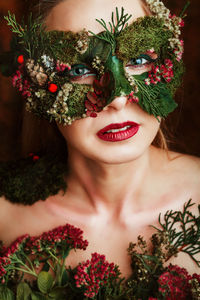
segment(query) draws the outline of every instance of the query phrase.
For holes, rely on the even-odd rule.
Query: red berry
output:
[[[56,84],[52,83],[50,85],[49,83],[48,89],[51,93],[55,93],[57,91],[58,87]]]
[[[18,56],[17,60],[19,64],[23,64],[24,63],[24,59],[23,55],[19,55],[21,56]]]
[[[35,161],[39,160],[39,156],[35,155],[33,157],[33,161]]]

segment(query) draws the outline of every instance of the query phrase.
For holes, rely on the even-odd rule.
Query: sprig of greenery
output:
[[[15,15],[10,13],[10,11],[8,11],[8,16],[4,17],[10,27],[12,32],[18,35],[18,39],[16,47],[19,47],[19,45],[22,45],[23,49],[27,53],[29,58],[37,57],[39,53],[39,56],[47,46],[47,43],[48,33],[44,30],[42,22],[37,21],[37,22],[33,20],[32,14],[31,13],[27,21],[27,25],[22,25],[22,26],[18,23],[17,23]],[[39,51],[40,53],[37,52]]]
[[[168,235],[169,242],[172,247],[178,250],[176,252],[183,252],[188,254],[196,263],[200,268],[200,261],[194,256],[200,252],[200,216],[197,217],[191,213],[192,212],[188,209],[194,205],[194,203],[191,203],[191,199],[183,206],[183,212],[179,211],[167,211],[164,217],[164,222],[161,221],[161,213],[159,216],[159,223],[162,229],[152,226],[154,228],[160,232],[163,231]],[[168,261],[172,255],[169,255],[167,259]],[[200,204],[198,208],[200,212]]]
[[[185,17],[185,13],[187,9],[190,5],[190,1],[187,1],[181,12],[180,16],[178,17],[183,18]]]
[[[21,25],[17,23],[16,19],[14,14],[10,14],[12,13],[9,11],[8,12],[8,16],[4,16],[4,19],[8,22],[8,26],[10,26],[13,33],[16,33],[20,38],[24,37],[25,32]]]
[[[111,20],[112,21],[108,23],[110,28],[109,29],[106,23],[103,19],[96,19],[96,20],[105,30],[106,31],[98,35],[90,31],[88,32],[90,33],[94,35],[94,36],[111,44],[112,49],[112,53],[114,53],[116,48],[116,38],[124,29],[128,24],[128,20],[130,19],[132,15],[126,14],[125,15],[124,10],[123,6],[121,9],[121,13],[120,15],[117,6],[116,9],[116,21],[115,23],[114,16],[114,12],[112,12]]]

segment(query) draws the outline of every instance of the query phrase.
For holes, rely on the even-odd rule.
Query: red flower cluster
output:
[[[12,256],[16,254],[21,251],[21,250],[24,246],[29,238],[29,235],[23,235],[15,240],[9,247],[3,249],[5,250],[0,254],[2,255],[0,258],[0,279],[2,283],[5,283],[5,279],[4,276],[6,275],[9,268],[9,266],[12,262]]]
[[[113,279],[117,279],[120,274],[118,270],[118,267],[113,264],[115,263],[110,263],[110,264],[105,260],[105,256],[95,253],[92,254],[92,259],[80,264],[77,268],[77,273],[74,277],[76,281],[76,286],[79,288],[84,288],[85,290],[84,294],[86,297],[93,298],[97,295],[101,286],[106,286],[104,285],[109,284],[109,281]]]
[[[146,78],[145,80],[145,84],[147,85],[154,84],[154,85],[161,81],[161,76],[166,82],[170,82],[174,76],[173,69],[173,64],[171,60],[170,59],[166,59],[164,65],[161,65],[161,67],[157,66],[155,67],[153,64],[151,71],[149,71],[147,80]]]
[[[82,235],[83,231],[80,229],[68,224],[64,225],[66,226],[61,226],[54,229],[48,232],[45,232],[39,236],[33,237],[28,236],[30,235],[24,235],[15,240],[10,246],[4,249],[1,254],[0,261],[0,281],[5,284],[5,276],[9,270],[13,270],[12,269],[9,265],[13,264],[13,269],[16,262],[15,258],[19,254],[24,254],[28,256],[32,254],[36,255],[37,253],[40,257],[40,253],[47,251],[51,249],[57,250],[58,247],[63,249],[67,251],[69,249],[81,249],[85,250],[88,245],[88,241],[83,239]]]
[[[85,100],[86,115],[92,117],[97,117],[97,112],[100,112],[105,106],[107,102],[107,100],[110,96],[108,87],[110,82],[110,77],[109,73],[106,73],[101,77],[100,81],[96,80],[94,80],[93,85],[94,92],[88,92],[87,95],[87,100]]]
[[[159,291],[165,298],[163,299],[170,300],[177,300],[175,299],[184,300],[191,299],[191,287],[190,280],[196,278],[199,282],[200,284],[200,275],[194,274],[193,276],[189,275],[186,269],[178,267],[177,265],[169,265],[169,266],[165,272],[160,276],[158,280],[159,286]]]
[[[50,231],[46,232],[45,232],[39,236],[33,237],[31,237],[26,246],[26,248],[32,249],[31,254],[36,254],[37,252],[41,252],[48,248],[49,249],[56,249],[56,247],[61,247],[67,250],[68,249],[81,249],[85,250],[86,249],[88,245],[88,241],[87,240],[83,240],[83,231],[80,229],[68,224],[64,225],[66,226],[60,226]]]

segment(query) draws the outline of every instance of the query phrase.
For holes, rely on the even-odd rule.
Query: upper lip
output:
[[[100,130],[99,130],[97,134],[101,134],[106,132],[112,129],[120,129],[126,126],[130,126],[135,127],[140,125],[135,122],[129,121],[126,122],[122,123],[112,123],[107,126],[106,126]]]

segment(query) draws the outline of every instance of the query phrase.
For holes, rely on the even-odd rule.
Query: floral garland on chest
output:
[[[147,247],[147,242],[139,235],[137,243],[130,243],[128,250],[131,259],[132,275],[126,280],[120,276],[119,267],[113,263],[107,262],[105,256],[97,253],[91,253],[91,259],[81,263],[75,268],[66,267],[67,259],[70,251],[78,249],[85,250],[89,243],[84,239],[82,230],[71,225],[67,224],[44,233],[39,236],[33,236],[25,235],[20,237],[7,248],[1,245],[0,256],[0,300],[41,300],[45,299],[64,300],[69,299],[76,300],[80,299],[111,300],[121,299],[126,300],[173,300],[177,299],[186,300],[200,300],[200,274],[190,275],[186,269],[170,264],[166,267],[166,262],[172,257],[177,255],[181,252],[187,253],[196,264],[200,267],[198,256],[200,252],[200,216],[193,215],[190,209],[193,205],[190,200],[184,206],[183,211],[167,211],[163,218],[159,217],[159,228],[154,227],[155,231],[151,238],[151,251]]]

